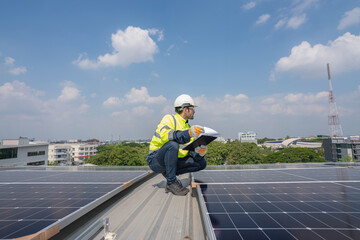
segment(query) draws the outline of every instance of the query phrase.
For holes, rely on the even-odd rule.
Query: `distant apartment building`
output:
[[[73,142],[75,143],[55,144],[49,144],[49,162],[54,163],[70,165],[71,164],[77,164],[75,165],[83,164],[86,159],[97,154],[97,147],[99,146],[99,142]]]
[[[245,132],[247,133],[241,132],[239,132],[238,135],[238,139],[240,142],[244,142],[255,143],[257,144],[257,134],[255,132],[249,131],[251,132]]]
[[[84,163],[84,161],[88,158],[97,154],[97,148],[99,145],[99,143],[79,143],[77,144],[72,144],[71,147],[71,153],[75,163],[80,164]]]
[[[325,160],[334,162],[343,159],[347,156],[351,157],[353,161],[360,161],[360,142],[356,141],[351,141],[350,139],[340,138],[326,138],[328,139],[324,139],[324,148]]]
[[[50,144],[48,150],[48,159],[49,163],[55,163],[62,164],[71,165],[72,160],[71,155],[71,145],[69,144]]]
[[[2,141],[2,145],[0,145],[0,166],[17,166],[38,165],[47,165],[48,161],[48,143],[36,143],[32,142],[27,138],[20,137],[19,139],[5,139]]]

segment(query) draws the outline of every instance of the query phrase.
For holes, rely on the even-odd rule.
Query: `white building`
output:
[[[249,131],[251,132],[245,132],[247,133],[241,132],[238,133],[238,138],[240,142],[244,142],[255,143],[257,144],[257,134],[255,132]]]
[[[34,143],[30,142],[28,138],[24,138],[20,137],[19,139],[5,139],[2,141],[2,145],[0,145],[0,166],[16,166],[37,165],[48,165],[48,143]]]
[[[310,148],[314,149],[322,147],[322,143],[317,141],[304,141],[300,140],[303,138],[291,138],[284,140],[268,141],[262,144],[264,146],[268,147],[272,149],[282,149],[291,147],[295,148],[296,147],[306,148]]]
[[[76,165],[81,164],[83,164],[85,159],[89,158],[91,156],[95,156],[97,153],[97,148],[100,144],[95,142],[93,143],[75,143],[57,144],[53,144],[49,145],[49,162],[54,163],[60,163],[70,165],[70,163],[75,163]]]
[[[50,144],[48,149],[48,159],[49,163],[57,163],[62,164],[71,165],[72,160],[71,155],[71,145],[69,144]]]
[[[71,144],[71,153],[75,163],[80,164],[84,163],[84,160],[92,156],[95,156],[97,153],[97,147],[100,145],[97,143],[79,143],[77,144]]]

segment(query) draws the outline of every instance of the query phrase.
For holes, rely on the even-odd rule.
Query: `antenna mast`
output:
[[[327,65],[328,78],[329,82],[329,108],[328,123],[329,133],[330,137],[336,137],[343,136],[342,126],[341,126],[337,108],[335,100],[333,93],[331,81],[330,71],[329,62]]]

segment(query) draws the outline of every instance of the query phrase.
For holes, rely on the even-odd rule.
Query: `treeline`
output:
[[[234,141],[226,143],[214,142],[208,145],[208,151],[206,155],[206,158],[208,165],[222,165],[255,164],[278,163],[297,163],[320,162],[324,162],[322,149],[315,150],[304,148],[288,148],[275,152],[267,148],[258,147],[255,143],[241,143],[238,141]],[[88,159],[86,162],[98,165],[117,166],[138,166],[147,165],[146,159],[149,149],[149,144],[145,143],[124,143],[117,145],[103,145],[98,147],[98,154]]]
[[[111,144],[102,145],[97,148],[98,152],[96,156],[93,156],[86,160],[86,163],[91,163],[96,165],[115,166],[140,166],[147,165],[146,157],[147,157],[149,150],[149,144],[145,143],[123,143],[116,145],[109,145]]]

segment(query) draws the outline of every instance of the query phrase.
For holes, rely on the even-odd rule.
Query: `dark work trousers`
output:
[[[165,144],[159,149],[149,154],[147,158],[148,163],[151,170],[155,172],[160,173],[166,172],[166,178],[168,185],[176,181],[176,175],[184,174],[184,173],[200,171],[206,167],[206,160],[202,157],[194,152],[183,158],[178,158],[179,145],[180,144],[174,141],[170,141]]]

